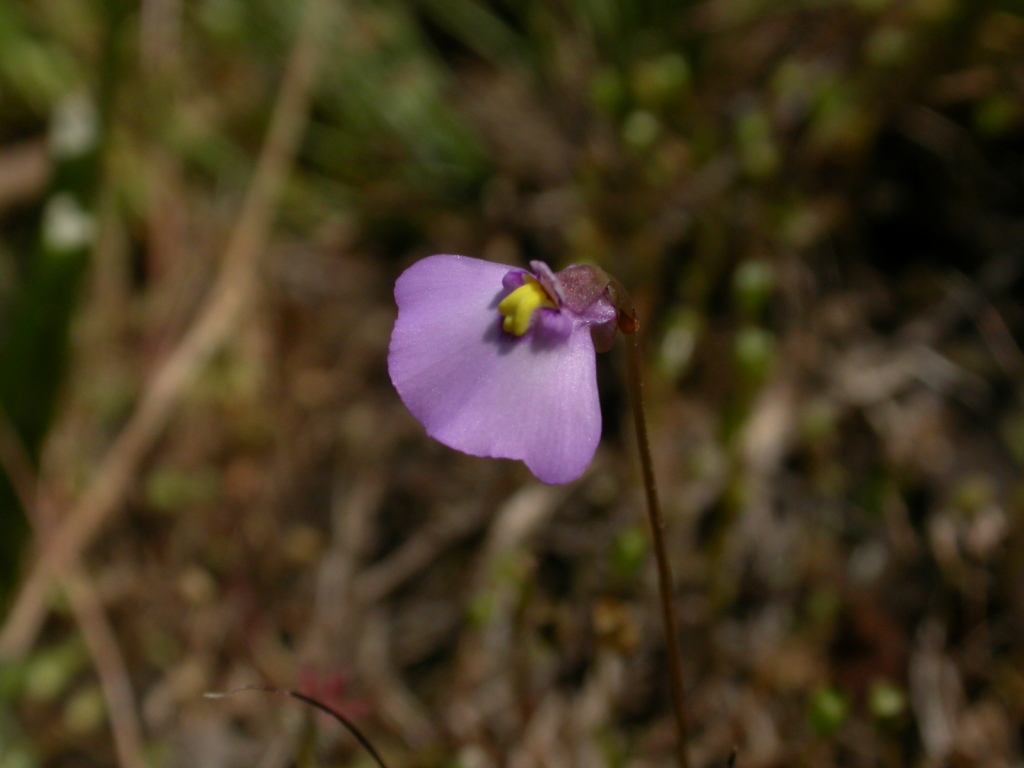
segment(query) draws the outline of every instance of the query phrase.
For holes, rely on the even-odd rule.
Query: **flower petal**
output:
[[[389,374],[404,403],[432,437],[455,449],[474,455],[522,460],[541,481],[552,484],[567,483],[581,476],[591,461],[600,438],[601,419],[596,380],[596,358],[589,330],[580,324],[563,342],[528,335],[517,339],[503,332],[497,304],[509,292],[502,281],[512,268],[466,257],[444,255],[430,257],[414,264],[396,282],[395,295],[399,310],[389,352]]]

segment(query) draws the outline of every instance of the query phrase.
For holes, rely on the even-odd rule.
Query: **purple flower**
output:
[[[475,456],[522,460],[541,481],[551,484],[569,483],[581,476],[593,458],[602,430],[597,388],[595,351],[607,351],[615,336],[617,312],[609,297],[609,280],[599,269],[574,265],[557,274],[541,262],[531,262],[533,272],[457,255],[435,255],[419,261],[404,272],[395,284],[395,296],[399,311],[391,339],[388,362],[390,376],[403,402],[431,436],[448,446]]]

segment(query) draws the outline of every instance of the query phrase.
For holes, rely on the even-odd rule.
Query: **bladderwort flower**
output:
[[[676,755],[678,768],[689,768],[687,719],[680,644],[673,604],[673,582],[654,476],[643,401],[640,346],[635,335],[640,323],[621,284],[596,267],[572,266],[556,274],[543,262],[530,262],[532,272],[456,255],[433,255],[408,268],[396,281],[395,296],[399,311],[392,334],[388,360],[390,376],[402,400],[434,439],[470,455],[522,460],[541,482],[564,484],[579,478],[590,464],[601,436],[601,417],[596,378],[596,352],[610,349],[618,329],[628,338],[627,375],[658,577],[658,586],[670,666],[673,712],[678,736]]]
[[[621,314],[616,307],[614,282],[597,267],[571,266],[555,274],[544,262],[530,262],[531,271],[458,255],[437,255],[423,259],[407,269],[395,283],[395,296],[399,311],[391,339],[388,361],[390,377],[407,408],[433,438],[452,448],[474,456],[520,460],[545,484],[563,484],[578,479],[590,464],[601,436],[601,416],[596,376],[596,352],[610,349]]]

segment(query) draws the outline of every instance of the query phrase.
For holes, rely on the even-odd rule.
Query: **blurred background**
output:
[[[385,373],[396,276],[428,253],[461,253],[511,264],[597,262],[630,287],[644,323],[652,436],[676,577],[695,766],[724,766],[735,745],[738,766],[1020,766],[1024,728],[1024,2],[1001,0],[1,0],[0,26],[0,767],[233,768],[372,764],[345,731],[287,699],[249,692],[213,702],[202,694],[251,684],[295,687],[342,710],[396,767],[668,766],[673,748],[664,652],[619,348],[600,359],[605,436],[590,472],[569,487],[543,487],[517,463],[469,458],[432,442],[401,405]]]

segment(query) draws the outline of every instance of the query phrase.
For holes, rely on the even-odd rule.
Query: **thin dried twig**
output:
[[[238,220],[225,250],[220,276],[207,301],[181,342],[154,376],[133,415],[101,463],[93,481],[53,536],[49,537],[14,602],[0,636],[0,657],[23,657],[32,645],[48,610],[48,596],[61,564],[71,562],[90,544],[99,531],[118,510],[147,453],[169,421],[187,389],[205,365],[238,326],[254,294],[257,281],[256,263],[270,234],[273,214],[305,129],[325,24],[326,0],[307,0],[300,30],[296,36],[259,160]]]
[[[293,690],[266,686],[243,686],[224,693],[218,692],[210,692],[205,694],[205,698],[216,699],[224,698],[243,692],[261,692],[288,696],[304,703],[331,717],[348,730],[372,757],[380,768],[388,768],[386,763],[366,736],[356,727],[352,721],[337,710],[318,700],[305,694]]]
[[[145,768],[148,764],[144,756],[142,732],[134,691],[129,672],[114,631],[105,613],[101,602],[91,581],[82,567],[77,564],[66,569],[62,576],[62,581],[97,673],[110,718],[115,748],[121,768]]]
[[[61,564],[60,577],[66,588],[72,612],[81,630],[98,676],[109,714],[115,749],[120,768],[146,768],[141,727],[138,716],[133,687],[120,647],[87,572],[77,560]],[[0,464],[37,534],[44,535],[48,520],[42,511],[52,505],[39,482],[30,458],[6,412],[0,409]]]

